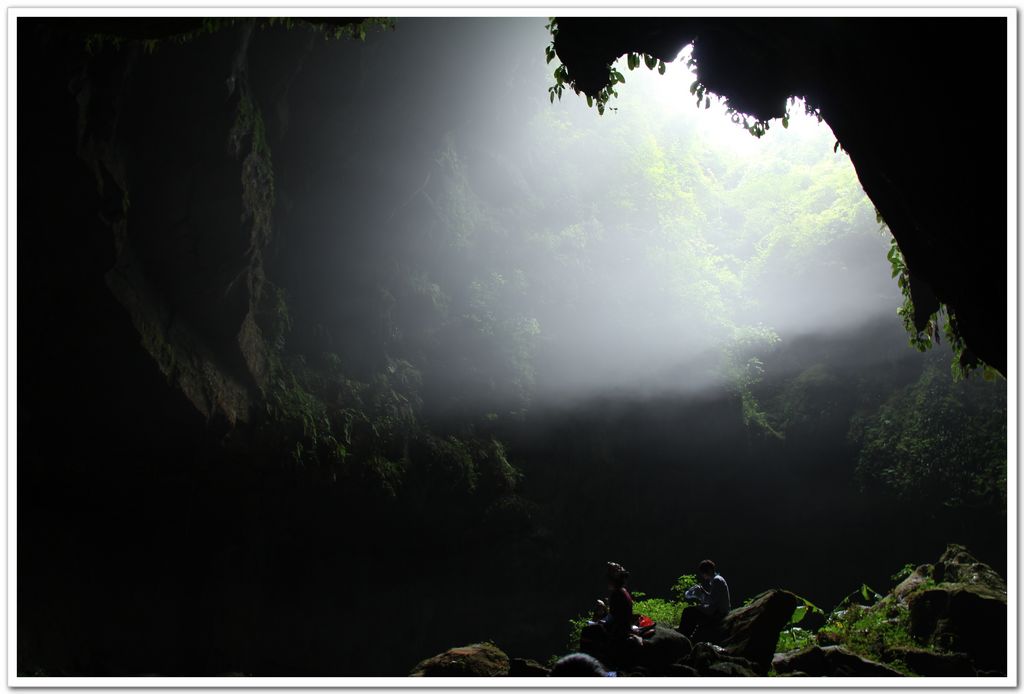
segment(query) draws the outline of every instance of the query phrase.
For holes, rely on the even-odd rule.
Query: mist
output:
[[[830,130],[796,103],[788,129],[777,123],[759,141],[731,121],[719,99],[697,108],[686,89],[694,77],[683,56],[660,74],[643,66],[626,74],[611,110],[602,116],[571,91],[550,104],[545,97],[553,79],[542,55],[547,36],[543,20],[404,20],[400,31],[370,35],[365,46],[336,48],[325,76],[318,75],[317,104],[303,112],[293,106],[287,137],[311,140],[301,159],[309,195],[280,215],[282,233],[316,244],[316,267],[289,265],[298,282],[288,285],[298,305],[317,305],[315,322],[330,326],[337,347],[355,364],[370,364],[384,338],[388,351],[416,362],[428,359],[435,391],[478,407],[511,410],[524,402],[557,404],[610,394],[691,393],[724,385],[723,353],[752,339],[785,341],[801,335],[849,331],[882,317],[893,320],[901,298],[884,257],[890,242]],[[366,325],[374,290],[392,302],[390,327]],[[309,247],[292,245],[292,252],[308,264]],[[423,316],[421,302],[428,302],[438,315]]]

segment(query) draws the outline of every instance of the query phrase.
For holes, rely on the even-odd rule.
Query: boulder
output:
[[[694,668],[702,676],[736,676],[753,677],[764,673],[759,671],[759,666],[755,663],[741,657],[730,655],[723,647],[705,642],[701,642],[694,645],[690,655],[682,664]]]
[[[703,674],[704,676],[719,677],[755,677],[759,676],[757,672],[751,668],[732,661],[720,661],[710,664]]]
[[[977,560],[962,545],[950,544],[935,564],[923,564],[917,567],[914,572],[893,589],[892,593],[899,599],[906,599],[915,591],[932,583],[938,584],[946,583],[970,585],[981,591],[1005,596],[1006,588],[1004,579],[991,567]]]
[[[922,643],[946,651],[966,654],[978,670],[1006,672],[1007,598],[1005,581],[991,567],[978,561],[960,545],[950,545],[934,565],[921,567],[895,589],[905,599],[910,615],[910,633]]]
[[[908,599],[911,634],[921,642],[945,650],[967,654],[979,669],[1006,671],[1006,646],[1007,620],[1005,596],[999,598],[984,594],[961,584],[942,584],[916,593]]]
[[[780,633],[790,621],[800,600],[796,595],[787,591],[777,589],[764,592],[756,597],[748,604],[730,611],[723,620],[720,629],[721,637],[719,642],[729,655],[741,657],[757,664],[760,672],[766,672],[772,661]]]
[[[695,668],[688,665],[680,664],[677,663],[670,666],[666,672],[666,676],[677,677],[698,677],[700,674]]]
[[[802,673],[808,676],[845,677],[861,677],[865,676],[878,677],[903,677],[901,673],[881,664],[861,657],[839,646],[812,646],[804,649],[776,655],[771,664],[778,674]]]
[[[972,677],[978,675],[968,656],[961,653],[940,653],[923,649],[911,648],[899,648],[890,650],[891,655],[905,664],[907,668],[916,675],[930,677]]]
[[[645,640],[643,646],[638,651],[638,664],[654,673],[661,673],[666,671],[674,664],[690,655],[692,646],[688,638],[670,627],[657,624],[653,635]]]
[[[589,625],[582,631],[580,639],[580,650],[598,659],[609,668],[618,671],[633,671],[642,670],[647,673],[658,675],[665,674],[669,667],[688,656],[691,650],[691,641],[673,628],[659,623],[655,626],[652,634],[643,639],[642,645],[637,642],[621,643],[617,645],[608,643],[606,634],[600,625]]]
[[[477,643],[450,649],[442,653],[422,661],[411,671],[410,676],[429,677],[495,677],[510,675],[510,660],[504,652],[491,643]]]
[[[932,565],[928,564],[922,564],[915,569],[908,577],[901,582],[891,591],[894,596],[901,601],[905,601],[908,596],[927,582],[931,580],[931,575]]]
[[[961,583],[987,587],[992,590],[1006,594],[1006,585],[1004,579],[991,567],[979,561],[968,552],[962,545],[950,544],[932,569],[932,578],[937,582]]]
[[[510,662],[509,673],[509,677],[547,677],[550,673],[549,669],[541,665],[537,661],[530,659],[516,658],[512,658]]]

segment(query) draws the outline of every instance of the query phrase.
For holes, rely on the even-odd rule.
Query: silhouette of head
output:
[[[607,576],[609,583],[615,586],[621,586],[625,584],[629,577],[629,574],[622,565],[614,562],[607,562]]]
[[[598,660],[584,653],[574,653],[563,657],[556,662],[550,672],[550,676],[565,676],[569,677],[592,676],[603,677],[608,675],[607,671]]]

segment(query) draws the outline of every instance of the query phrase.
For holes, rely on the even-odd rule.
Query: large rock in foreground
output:
[[[741,657],[731,655],[722,647],[704,642],[695,645],[690,655],[686,660],[684,664],[696,670],[700,676],[719,677],[757,677],[759,665]]]
[[[922,643],[946,651],[966,654],[979,671],[1006,672],[1007,596],[1005,580],[989,566],[978,561],[960,545],[949,545],[935,565],[923,565],[894,590],[894,594],[904,596],[909,610],[911,634]]]
[[[516,658],[512,658],[510,664],[509,677],[544,677],[549,676],[550,670],[532,659]]]
[[[763,675],[771,665],[780,633],[791,620],[795,609],[801,601],[797,596],[790,592],[782,590],[771,590],[757,596],[748,604],[733,610],[724,618],[720,630],[720,644],[729,655],[740,657],[756,663]]]
[[[901,673],[879,663],[861,657],[839,646],[829,646],[825,647],[813,646],[802,650],[776,655],[772,664],[776,672],[781,674],[794,673],[802,673],[810,676],[881,677],[903,677]]]
[[[828,625],[817,634],[818,646],[842,645],[868,658],[898,667],[902,671],[922,676],[1000,676],[1006,673],[1007,655],[1007,602],[1005,581],[994,569],[977,560],[960,545],[949,545],[935,564],[922,564],[877,603],[867,607],[852,605],[835,613],[839,618],[836,626]]]
[[[968,657],[961,653],[942,653],[919,648],[904,647],[890,650],[890,655],[900,661],[913,673],[919,676],[932,677],[974,677],[978,674]]]
[[[495,645],[488,643],[478,643],[452,649],[422,661],[411,671],[410,676],[429,677],[495,677],[508,676],[510,671],[510,662],[508,656]]]
[[[692,648],[689,639],[674,629],[665,626],[661,624],[657,624],[653,635],[647,639],[638,654],[638,664],[652,672],[658,674],[666,673],[672,666],[690,655]]]

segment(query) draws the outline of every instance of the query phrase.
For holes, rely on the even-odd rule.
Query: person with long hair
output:
[[[629,572],[620,564],[613,562],[607,562],[607,576],[609,592],[608,604],[609,616],[605,623],[610,636],[614,639],[625,637],[632,634],[632,628],[635,622],[633,612],[633,599],[626,585],[629,577]]]

